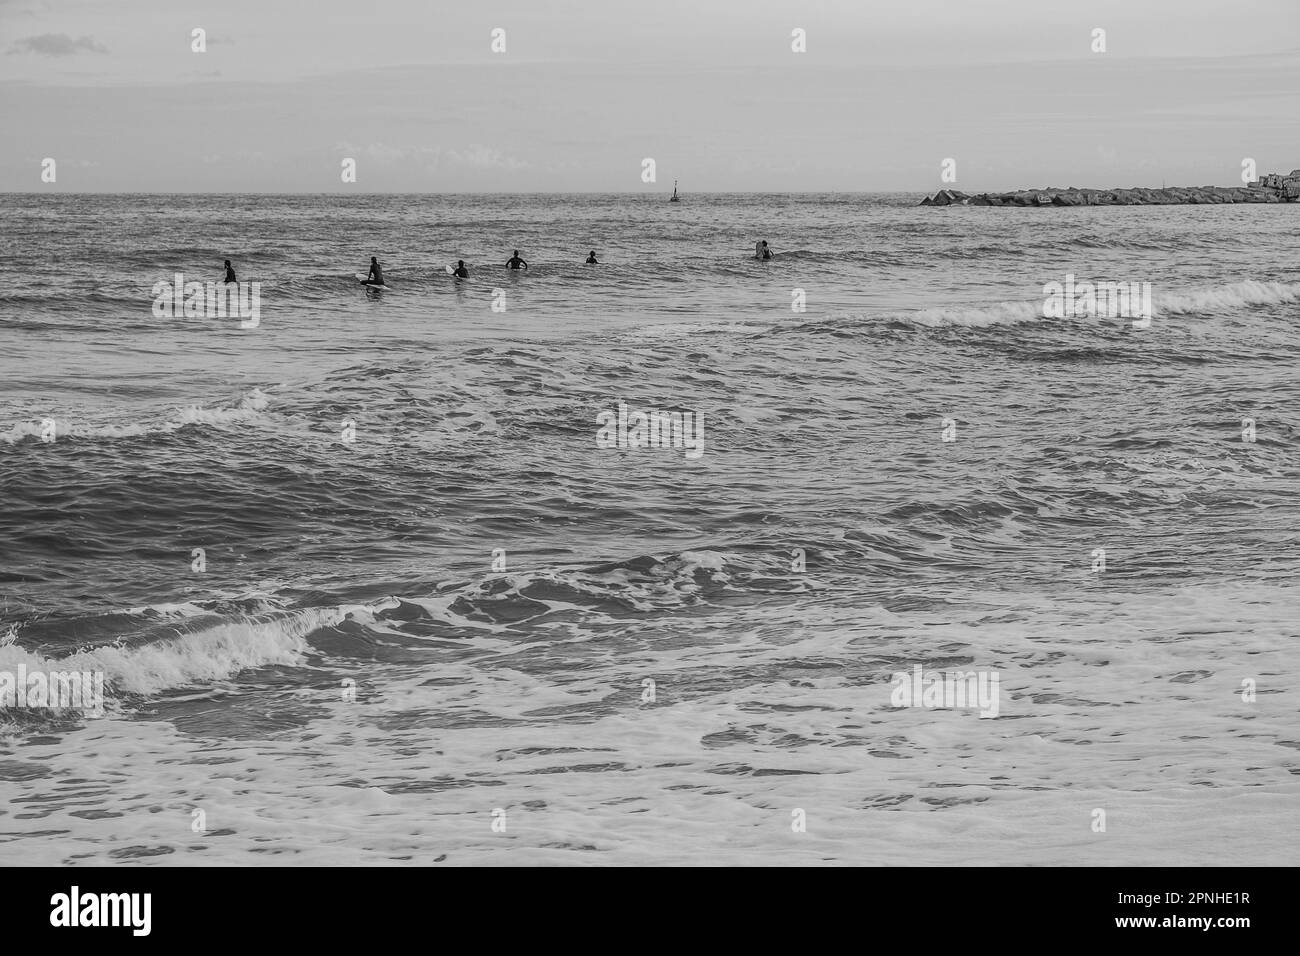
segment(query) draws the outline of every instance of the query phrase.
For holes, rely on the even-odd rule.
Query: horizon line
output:
[[[600,190],[562,191],[525,190],[389,191],[285,191],[253,189],[249,190],[169,191],[141,190],[79,190],[47,189],[0,190],[0,196],[56,195],[77,196],[139,195],[144,196],[353,196],[359,198],[390,196],[639,196],[658,198],[661,192]],[[831,189],[799,190],[697,190],[690,192],[678,192],[680,196],[764,195],[769,196],[806,195],[929,195],[946,190],[971,195],[1041,191],[1098,189],[1103,190],[1193,188],[1242,188],[1249,184],[1226,185],[1206,183],[1198,186],[1184,185],[1167,186],[1141,185],[1093,187],[1025,186],[1003,189],[987,188],[972,192],[952,184],[939,185],[929,189],[888,189],[866,190]],[[665,188],[661,195],[671,195]]]

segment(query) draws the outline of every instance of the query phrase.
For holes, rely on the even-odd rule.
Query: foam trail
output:
[[[275,664],[292,665],[300,662],[309,633],[336,625],[361,608],[310,608],[265,619],[249,618],[219,624],[166,640],[135,646],[108,645],[79,651],[62,658],[47,658],[18,646],[9,634],[8,643],[0,644],[0,670],[14,671],[20,663],[29,671],[86,671],[103,673],[109,698],[129,694],[148,695],[164,690],[225,678],[244,669]]]
[[[186,406],[179,411],[176,420],[153,424],[142,423],[91,425],[74,424],[66,420],[54,419],[54,440],[69,438],[126,438],[154,434],[167,434],[192,425],[221,425],[257,419],[271,401],[260,389],[254,388],[233,407],[223,408],[206,408],[195,405]],[[0,441],[14,444],[29,437],[39,440],[43,438],[44,422],[23,421],[16,424],[7,432],[0,434]]]
[[[1248,306],[1288,303],[1300,300],[1300,284],[1289,284],[1249,280],[1211,289],[1201,290],[1185,294],[1173,294],[1157,296],[1155,302],[1157,314],[1194,314],[1208,311],[1225,312]]]
[[[1156,293],[1153,297],[1154,315],[1189,315],[1231,312],[1254,306],[1269,305],[1300,301],[1300,284],[1248,280],[1237,283],[1183,293]],[[1021,302],[1004,302],[985,307],[928,309],[891,316],[929,327],[957,326],[983,328],[1046,321],[1043,316],[1043,299]],[[1089,281],[1078,278],[1077,284]],[[1086,318],[1069,321],[1090,321]]]

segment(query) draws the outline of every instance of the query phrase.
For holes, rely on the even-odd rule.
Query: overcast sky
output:
[[[0,0],[0,191],[670,191],[675,177],[684,191],[934,190],[945,158],[956,159],[957,188],[976,191],[1017,187],[1240,184],[1242,158],[1255,158],[1261,173],[1300,168],[1300,0],[655,0],[466,0],[462,5],[434,0],[220,0]],[[206,29],[208,52],[191,52],[191,30]],[[57,184],[41,183],[41,161],[57,161]],[[341,183],[341,160],[357,161],[357,183]],[[644,158],[656,160],[657,184],[641,182]],[[791,52],[793,29],[806,30],[807,53]],[[1092,53],[1094,28],[1106,30],[1106,53]],[[493,28],[505,30],[506,52],[491,52]]]

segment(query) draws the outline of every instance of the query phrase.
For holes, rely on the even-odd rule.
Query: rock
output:
[[[962,205],[1031,207],[1052,206],[1061,207],[1086,206],[1194,204],[1277,203],[1293,198],[1285,191],[1269,188],[1207,186],[1197,187],[1133,187],[1113,190],[1081,189],[1072,186],[1067,189],[1052,187],[1042,189],[972,195],[957,190],[943,189],[921,201],[921,205],[932,206]],[[1296,198],[1300,198],[1300,187],[1296,187]]]

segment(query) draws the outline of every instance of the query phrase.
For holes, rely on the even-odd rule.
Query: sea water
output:
[[[1300,207],[918,208],[919,195],[685,195],[678,205],[645,196],[11,196],[0,215],[0,672],[102,674],[103,714],[0,701],[0,862],[970,864],[1294,863],[1297,849],[1300,460]],[[259,293],[259,320],[155,311],[158,282],[221,282],[225,258]],[[1150,284],[1151,319],[1050,307],[1065,281]],[[383,265],[386,292],[359,286],[372,255]],[[673,421],[698,430],[699,455],[673,439]],[[503,268],[514,248],[531,264],[521,275]],[[461,258],[472,278],[458,283],[443,268]],[[751,258],[764,238],[777,258]]]

